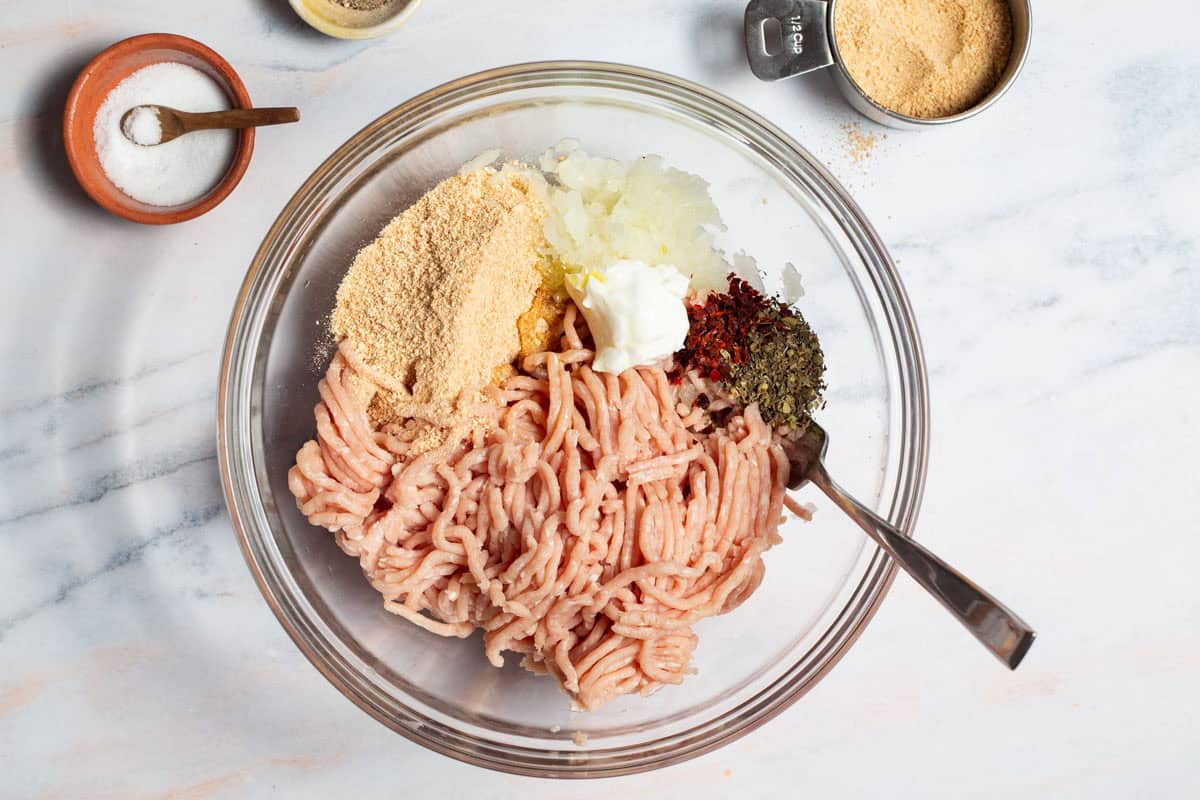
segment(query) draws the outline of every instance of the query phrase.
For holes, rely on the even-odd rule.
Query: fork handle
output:
[[[846,513],[916,581],[936,598],[990,651],[1011,669],[1017,667],[1034,641],[1035,631],[1002,603],[915,541],[905,536],[839,487],[830,477],[819,461],[811,467],[807,477]]]

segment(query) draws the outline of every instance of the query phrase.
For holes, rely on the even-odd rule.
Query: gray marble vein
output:
[[[2,645],[6,632],[29,620],[39,613],[66,600],[79,589],[101,579],[142,556],[143,551],[156,545],[166,538],[204,526],[224,513],[223,503],[217,503],[195,511],[185,511],[176,524],[150,531],[145,539],[134,545],[123,548],[113,553],[100,568],[86,574],[75,576],[58,586],[50,596],[29,607],[21,609],[8,616],[0,617],[0,645]]]
[[[885,131],[854,115],[822,74],[767,86],[745,69],[738,28],[744,4],[719,0],[626,0],[588,5],[526,1],[454,4],[426,0],[405,28],[377,42],[335,42],[308,29],[284,0],[141,1],[115,4],[8,3],[0,27],[0,434],[0,798],[212,798],[462,794],[490,798],[731,797],[1110,798],[1198,796],[1200,603],[1194,572],[1200,556],[1200,413],[1200,47],[1194,3],[1170,0],[1140,8],[1148,22],[1131,31],[1129,5],[1103,0],[1035,3],[1035,42],[1022,78],[994,109],[970,123],[924,134]],[[503,64],[549,58],[593,58],[655,67],[699,81],[744,103],[790,132],[849,188],[895,256],[925,341],[932,408],[931,462],[918,536],[1019,609],[1040,631],[1039,641],[1018,673],[1003,672],[903,577],[848,657],[793,708],[740,742],[659,774],[589,783],[554,783],[482,772],[421,749],[383,728],[339,695],[286,638],[252,581],[224,510],[215,455],[216,372],[231,305],[253,253],[281,207],[308,173],[352,132],[405,99],[459,75]],[[107,43],[147,30],[175,30],[211,45],[239,69],[257,105],[300,105],[302,124],[262,131],[244,183],[215,211],[188,224],[151,229],[116,220],[92,205],[75,183],[64,161],[58,115],[77,70]],[[869,158],[855,160],[844,124],[880,137]],[[842,385],[833,400],[849,403],[872,387]]]

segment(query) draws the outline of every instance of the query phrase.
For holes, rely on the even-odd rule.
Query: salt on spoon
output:
[[[137,106],[124,114],[121,121],[122,133],[130,140],[138,145],[149,146],[160,144],[163,140],[163,131],[157,111],[151,106]]]
[[[93,128],[97,156],[104,173],[121,192],[134,199],[153,206],[166,207],[189,203],[211,191],[226,175],[234,158],[239,138],[232,129],[299,120],[297,109],[230,109],[230,95],[220,83],[199,69],[177,62],[159,62],[136,70],[109,91],[97,112]],[[190,111],[153,104],[165,99]],[[177,137],[192,131],[197,132],[176,142]]]
[[[151,146],[166,143],[192,131],[223,129],[239,129],[297,122],[299,118],[299,110],[294,107],[235,109],[202,113],[185,112],[167,106],[147,104],[136,106],[125,112],[121,119],[121,129],[126,138],[138,145]]]

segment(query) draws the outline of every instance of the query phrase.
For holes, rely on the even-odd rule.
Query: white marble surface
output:
[[[386,40],[355,44],[326,39],[301,26],[282,0],[6,3],[0,18],[0,364],[0,798],[425,796],[436,791],[471,797],[774,797],[786,790],[807,797],[1195,797],[1200,790],[1200,580],[1200,411],[1200,40],[1194,3],[1182,0],[1153,3],[1141,28],[1131,31],[1129,5],[1106,0],[1038,2],[1032,55],[1018,86],[992,111],[967,125],[925,134],[888,133],[868,160],[854,164],[841,124],[860,121],[837,97],[827,76],[765,86],[748,74],[738,45],[741,0],[614,0],[605,3],[428,1],[406,27]],[[265,605],[245,568],[221,499],[213,446],[217,360],[233,295],[255,246],[286,199],[312,167],[355,129],[401,100],[457,75],[512,62],[557,57],[610,59],[671,71],[723,91],[775,120],[832,167],[866,209],[896,256],[922,328],[930,370],[934,434],[920,537],[1001,595],[1038,627],[1042,636],[1019,672],[1006,674],[907,580],[901,578],[862,640],[818,688],[766,728],[718,752],[654,775],[587,783],[555,783],[503,776],[455,763],[400,739],[348,703],[298,654]],[[121,222],[89,204],[66,171],[59,134],[61,104],[74,71],[106,44],[156,29],[188,34],[213,46],[241,71],[257,103],[301,105],[303,127],[264,132],[244,183],[221,208],[187,225],[156,229]]]

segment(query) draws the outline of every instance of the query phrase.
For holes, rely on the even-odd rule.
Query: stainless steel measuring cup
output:
[[[923,129],[965,120],[978,114],[995,103],[1015,80],[1024,64],[1031,37],[1031,0],[1008,0],[1012,18],[1012,45],[1009,61],[996,86],[977,104],[958,114],[935,118],[912,117],[886,108],[869,97],[850,76],[838,51],[834,27],[834,10],[838,0],[750,0],[745,12],[744,31],[748,61],[755,76],[764,81],[777,81],[832,66],[835,83],[848,102],[863,115],[885,126],[903,129]],[[778,24],[778,36],[773,32]]]

